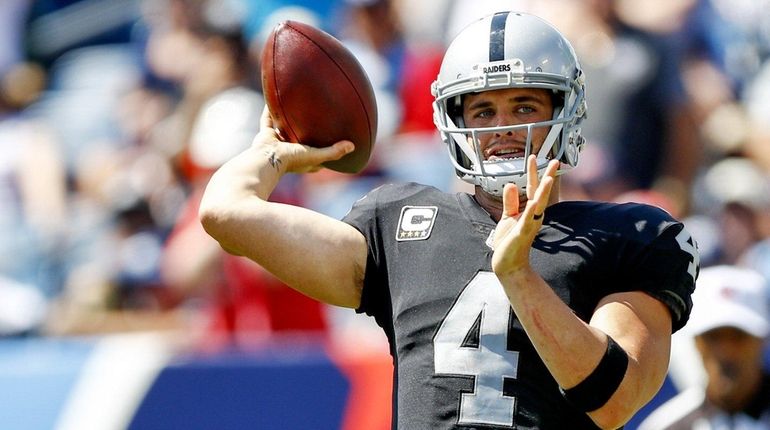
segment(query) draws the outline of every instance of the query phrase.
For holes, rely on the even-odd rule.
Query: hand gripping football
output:
[[[344,173],[357,173],[366,166],[376,138],[377,110],[374,92],[367,76],[362,67],[349,50],[331,35],[309,25],[292,21],[286,21],[277,25],[269,35],[262,53],[261,66],[263,93],[277,129],[285,140],[315,147],[325,147],[341,140],[350,140],[355,144],[355,150],[338,160],[325,163],[325,167]]]

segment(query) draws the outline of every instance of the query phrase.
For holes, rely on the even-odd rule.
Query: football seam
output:
[[[328,59],[332,61],[342,73],[350,84],[350,86],[355,92],[363,111],[367,118],[367,126],[370,138],[372,137],[372,129],[370,116],[363,101],[363,99],[356,86],[355,86],[343,67],[320,45],[298,28],[287,24],[287,26],[292,28],[304,37],[318,47],[320,51],[324,53]],[[364,70],[362,70],[367,80],[369,79]],[[358,61],[352,53],[351,54],[354,60]],[[369,145],[370,147],[375,142],[371,141]],[[375,102],[375,108],[376,106],[376,100]]]
[[[283,105],[280,89],[278,85],[278,75],[273,69],[273,85],[277,95],[279,113],[282,117],[287,118],[286,112]],[[283,136],[283,138],[295,140],[299,139],[297,135],[294,131],[289,121],[284,121],[285,125],[289,130],[287,130],[292,136]],[[275,65],[277,53],[275,48],[276,46],[276,38],[273,38],[272,64]]]

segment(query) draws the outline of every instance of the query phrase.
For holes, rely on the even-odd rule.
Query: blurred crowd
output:
[[[579,168],[563,178],[563,198],[645,202],[658,205],[684,221],[699,244],[702,266],[735,265],[749,267],[770,278],[770,0],[435,0],[423,2],[396,0],[2,0],[0,8],[0,336],[51,336],[150,330],[180,330],[201,348],[257,344],[278,334],[331,336],[368,327],[354,312],[330,309],[290,290],[252,262],[226,254],[201,228],[196,217],[198,199],[212,171],[251,142],[264,104],[258,63],[264,41],[276,23],[286,19],[308,22],[338,37],[359,58],[375,88],[380,116],[377,142],[369,166],[356,176],[327,171],[285,177],[272,199],[303,205],[339,219],[367,191],[384,182],[414,181],[463,192],[433,125],[430,84],[436,77],[445,45],[465,23],[496,10],[512,8],[532,12],[554,23],[573,43],[587,75],[589,117],[583,129],[588,141]]]

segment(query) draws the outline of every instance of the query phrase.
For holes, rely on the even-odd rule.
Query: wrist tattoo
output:
[[[265,151],[264,155],[265,154],[268,158],[268,161],[272,167],[276,169],[278,171],[282,162],[278,157],[275,152],[276,151]]]

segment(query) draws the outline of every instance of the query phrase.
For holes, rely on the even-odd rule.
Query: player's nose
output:
[[[515,125],[515,121],[513,117],[509,115],[500,115],[495,125],[497,127],[504,127],[508,126]],[[498,137],[503,135],[512,136],[514,133],[514,131],[509,129],[507,130],[497,131],[496,134]]]

